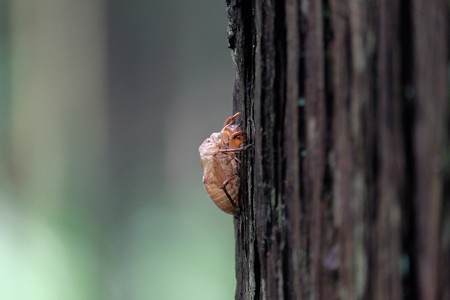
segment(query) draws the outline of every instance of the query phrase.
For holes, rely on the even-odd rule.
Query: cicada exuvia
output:
[[[201,163],[203,170],[203,182],[209,195],[216,205],[223,211],[230,214],[236,214],[239,210],[238,194],[239,188],[239,176],[238,172],[240,163],[237,157],[239,152],[246,149],[245,142],[245,132],[241,130],[238,124],[235,124],[235,119],[241,114],[238,112],[225,121],[223,129],[219,132],[214,133],[201,144],[199,148]]]

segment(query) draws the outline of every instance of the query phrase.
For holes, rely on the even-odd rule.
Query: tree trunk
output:
[[[255,146],[242,157],[241,204],[242,214],[235,218],[237,284],[236,299],[450,299],[450,222],[449,201],[450,189],[449,104],[447,74],[449,63],[448,3],[443,0],[361,1],[339,0],[267,0],[263,1],[227,0],[229,20],[229,43],[236,66],[234,98],[235,110],[242,112],[249,142]]]

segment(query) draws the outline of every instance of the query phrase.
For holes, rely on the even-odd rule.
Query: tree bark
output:
[[[233,107],[244,115],[243,126],[248,134],[248,142],[255,146],[242,157],[240,202],[242,213],[235,218],[237,299],[450,299],[450,203],[449,96],[448,92],[449,42],[448,3],[443,0],[361,1],[339,0],[294,0],[274,1],[227,0],[229,22],[228,41],[236,67]]]

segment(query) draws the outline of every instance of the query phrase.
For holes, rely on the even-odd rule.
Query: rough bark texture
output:
[[[374,0],[362,1],[340,0],[252,0],[227,0],[229,23],[229,44],[236,67],[234,98],[235,110],[244,113],[243,125],[255,147],[243,155],[241,199],[243,213],[235,218],[237,279],[236,299],[450,299],[450,217],[449,208],[450,180],[448,67],[449,63],[449,33],[448,4],[445,0]]]

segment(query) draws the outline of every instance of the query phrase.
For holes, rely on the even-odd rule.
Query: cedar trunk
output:
[[[234,108],[244,116],[243,126],[248,134],[248,142],[255,146],[242,156],[240,201],[242,213],[235,218],[237,299],[450,299],[450,218],[449,207],[450,181],[448,68],[449,64],[449,35],[448,4],[445,0],[373,0],[363,1],[341,0],[227,0],[229,22],[228,41],[236,67],[236,78],[234,90]]]

